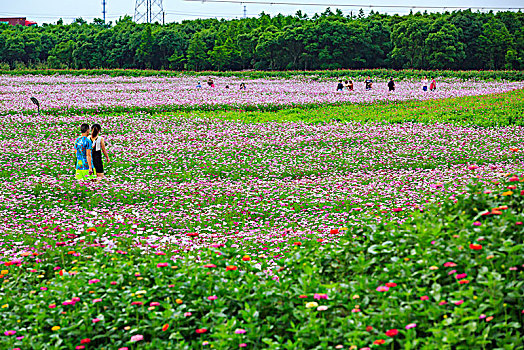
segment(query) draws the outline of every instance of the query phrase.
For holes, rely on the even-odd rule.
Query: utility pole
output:
[[[246,5],[244,5],[243,12],[243,17],[244,19],[247,18]]]
[[[163,11],[162,14],[162,24],[165,25],[165,11]]]
[[[102,0],[102,4],[103,8],[102,12],[103,16],[103,21],[105,25],[106,21],[106,0]]]

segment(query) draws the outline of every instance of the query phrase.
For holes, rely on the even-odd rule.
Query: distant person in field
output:
[[[347,88],[349,91],[353,91],[354,89],[354,85],[352,81],[353,80],[349,80],[347,83]]]
[[[241,84],[240,82],[240,90],[246,90],[246,85],[243,81]]]
[[[432,79],[430,86],[430,91],[435,91],[436,89],[436,83],[435,79]]]
[[[335,90],[339,91],[343,91],[344,86],[342,82],[342,80],[339,80],[338,84],[337,85],[337,89]]]
[[[229,85],[227,85],[226,84],[225,89],[229,89]]]
[[[80,181],[85,180],[90,180],[94,178],[94,173],[92,165],[92,156],[91,158],[92,143],[89,137],[90,133],[90,129],[89,125],[85,123],[81,125],[81,136],[76,139],[74,146],[74,150],[76,154],[76,173],[75,178]]]
[[[369,76],[368,76],[366,80],[365,81],[365,90],[371,90],[372,88],[372,86],[373,82]]]
[[[104,154],[107,163],[109,163],[109,159],[104,139],[100,134],[101,130],[101,126],[98,124],[93,124],[90,139],[92,143],[92,162],[94,170],[96,173],[97,180],[101,180],[105,177],[102,159],[102,153]]]
[[[387,85],[388,85],[388,88],[390,92],[395,90],[395,83],[392,77],[391,76],[390,80]]]
[[[208,83],[209,86],[213,88],[215,87],[213,79],[209,78],[207,83]]]
[[[202,86],[200,81],[199,80],[196,86],[196,88],[201,88]]]
[[[422,87],[423,91],[428,91],[428,80],[426,76],[424,76],[424,78],[422,80]]]

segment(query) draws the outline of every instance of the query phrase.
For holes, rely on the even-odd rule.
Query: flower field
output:
[[[334,93],[333,82],[272,79],[248,80],[248,92],[237,91],[238,81],[231,77],[214,79],[218,87],[195,90],[192,79],[149,77],[144,78],[0,76],[0,110],[5,114],[0,143],[0,283],[0,349],[522,349],[524,308],[524,130],[522,124],[524,93],[521,83],[447,81],[436,94],[422,94],[413,82],[398,82],[395,97],[378,88],[375,92]],[[108,180],[100,183],[76,183],[71,148],[83,122],[101,124],[112,161],[106,167]],[[250,105],[260,110],[248,112],[220,110],[206,111],[200,103],[237,109]],[[45,114],[36,115],[27,99],[34,95],[41,100]],[[99,105],[115,110],[94,114]],[[264,105],[280,106],[276,112],[265,110]],[[285,108],[292,103],[305,105]],[[235,90],[223,89],[229,83]]]
[[[336,79],[324,79],[314,80],[310,78],[274,79],[254,79],[246,80],[234,77],[213,77],[216,86],[212,88],[205,83],[205,77],[139,77],[79,76],[12,76],[2,75],[0,79],[0,112],[27,110],[35,109],[28,98],[35,97],[41,101],[43,110],[96,110],[100,108],[106,109],[111,107],[142,108],[169,106],[176,106],[180,109],[210,109],[279,108],[296,105],[334,104],[341,103],[371,103],[379,101],[394,101],[440,99],[444,98],[501,93],[523,88],[524,82],[476,81],[464,81],[450,78],[438,82],[438,89],[434,92],[424,92],[419,81],[397,81],[395,93],[388,93],[387,81],[376,81],[372,91],[365,91],[363,82],[355,80],[355,91],[336,92]],[[247,89],[239,91],[240,82],[247,82]],[[202,82],[202,88],[196,88],[198,80]]]

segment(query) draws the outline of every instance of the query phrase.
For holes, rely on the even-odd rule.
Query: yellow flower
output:
[[[309,302],[307,303],[306,304],[306,308],[315,308],[319,305],[318,304],[317,302]]]
[[[137,280],[142,280],[144,278],[142,277],[137,277]]]
[[[7,308],[8,306],[8,304],[4,304],[3,306],[2,304],[2,308]]]
[[[508,196],[513,194],[513,192],[511,191],[505,191],[507,192],[503,192],[502,195],[503,196]]]
[[[176,299],[175,301],[177,304],[181,304],[184,302],[180,299]]]
[[[443,318],[446,319],[449,317],[446,315],[444,315]]]
[[[404,262],[405,260],[406,262],[410,260],[410,258],[406,258],[408,257],[404,258]]]
[[[59,326],[54,326],[50,329],[53,331],[57,331],[60,330],[61,327]]]
[[[44,275],[38,275],[37,278],[44,278]]]
[[[1,269],[0,274],[5,275],[6,275],[10,272],[7,270],[2,270]]]

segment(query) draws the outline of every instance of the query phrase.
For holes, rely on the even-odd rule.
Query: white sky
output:
[[[247,16],[257,16],[263,11],[272,15],[281,14],[293,14],[298,10],[311,15],[322,12],[331,4],[360,4],[365,5],[372,4],[374,7],[362,7],[366,15],[372,9],[381,13],[398,14],[409,14],[409,8],[381,8],[380,5],[429,6],[443,6],[468,8],[469,6],[480,7],[524,8],[524,0],[426,0],[422,2],[414,0],[357,0],[349,2],[342,0],[307,0],[308,2],[326,4],[326,6],[310,6],[255,4],[247,4]],[[95,18],[102,18],[102,0],[0,0],[0,17],[25,17],[38,23],[55,23],[59,18],[63,18],[65,23],[70,23],[74,18],[81,17],[90,22]],[[207,18],[241,18],[243,14],[243,4],[199,2],[190,2],[182,0],[163,0],[166,22],[178,22],[184,19]],[[106,8],[108,21],[114,21],[126,14],[134,16],[135,0],[107,0]],[[346,15],[352,12],[356,15],[361,7],[340,7]],[[297,2],[308,3],[303,0],[273,0],[280,2]],[[444,11],[436,9],[428,9],[428,11]],[[414,11],[422,11],[425,9],[415,9]],[[259,0],[269,2],[272,0]],[[333,11],[337,6],[332,6]]]

